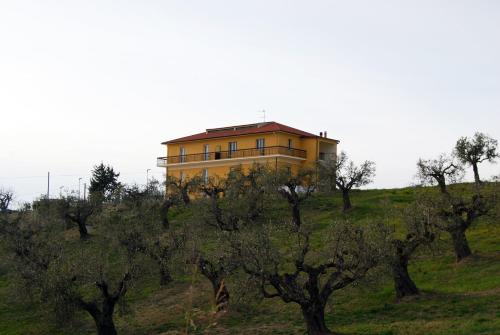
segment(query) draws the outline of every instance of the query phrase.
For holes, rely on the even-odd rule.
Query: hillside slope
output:
[[[396,300],[391,280],[388,278],[357,287],[352,287],[335,293],[327,310],[327,323],[332,330],[345,334],[500,334],[500,224],[489,219],[482,219],[467,234],[474,256],[460,264],[456,264],[447,236],[443,234],[437,247],[432,250],[421,250],[411,262],[410,273],[422,292],[421,296],[399,302]],[[127,314],[115,316],[119,334],[179,334],[190,328],[189,334],[304,334],[304,325],[299,308],[292,304],[286,304],[277,298],[262,300],[252,299],[250,303],[234,301],[231,309],[226,315],[215,315],[212,311],[212,299],[209,284],[197,274],[193,279],[181,278],[166,288],[160,288],[155,278],[150,278],[140,291],[132,289],[128,295]],[[353,192],[352,199],[355,208],[346,215],[341,213],[340,197],[315,196],[306,203],[305,221],[313,222],[317,229],[324,229],[336,218],[343,218],[355,222],[383,219],[388,202],[395,207],[403,207],[412,201],[414,193],[413,189],[392,189],[359,191]],[[54,324],[42,310],[28,303],[22,304],[16,301],[11,278],[6,268],[0,265],[0,334],[94,334],[94,325],[91,319],[82,315],[82,321],[62,327]]]

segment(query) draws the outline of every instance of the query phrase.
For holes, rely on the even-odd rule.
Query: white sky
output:
[[[147,168],[159,179],[164,171],[155,167],[155,158],[164,154],[161,141],[202,131],[206,128],[261,121],[259,110],[266,109],[268,119],[312,132],[328,131],[329,136],[341,140],[340,149],[345,150],[357,161],[368,159],[377,162],[377,178],[372,187],[401,187],[413,183],[416,159],[432,157],[444,151],[450,151],[458,137],[483,131],[500,140],[500,1],[272,1],[215,1],[45,1],[0,0],[0,186],[11,188],[16,192],[18,201],[30,200],[46,191],[46,172],[52,172],[51,194],[59,194],[59,188],[78,189],[78,177],[87,182],[93,165],[103,161],[122,173],[121,181],[145,183]],[[500,165],[483,164],[480,171],[485,178],[500,173]]]

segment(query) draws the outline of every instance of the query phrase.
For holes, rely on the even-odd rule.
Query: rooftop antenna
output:
[[[266,112],[265,110],[262,110],[258,112],[262,114],[261,117],[264,123],[265,121],[266,123]]]

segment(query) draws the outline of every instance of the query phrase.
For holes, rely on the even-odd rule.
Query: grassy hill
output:
[[[437,247],[432,250],[421,250],[410,263],[410,274],[423,293],[418,297],[398,302],[395,297],[392,280],[388,277],[365,285],[348,288],[334,293],[327,309],[327,323],[331,330],[345,334],[500,334],[500,224],[489,218],[483,218],[468,232],[467,236],[474,254],[471,258],[459,264],[455,263],[451,245],[446,234],[442,234]],[[189,327],[191,334],[304,334],[304,324],[298,306],[284,303],[279,299],[253,300],[249,303],[233,301],[229,312],[224,315],[214,315],[210,284],[199,275],[182,278],[165,288],[160,287],[156,277],[147,278],[140,290],[132,288],[127,296],[126,314],[117,314],[115,320],[120,334],[181,334]],[[12,286],[13,282],[5,266],[0,263],[0,334],[91,334],[95,333],[93,321],[84,314],[76,324],[56,325],[43,309],[28,303],[20,303]],[[352,193],[352,200],[355,208],[347,214],[341,214],[341,197],[315,196],[307,201],[304,216],[306,221],[313,222],[318,230],[325,229],[335,217],[347,218],[353,223],[383,218],[389,202],[394,207],[403,207],[412,201],[415,192],[411,189],[360,190]]]

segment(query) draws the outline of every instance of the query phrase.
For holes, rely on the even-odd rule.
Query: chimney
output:
[[[319,136],[322,137],[323,137],[323,132],[320,132]]]
[[[327,138],[327,131],[324,131],[324,137]]]

